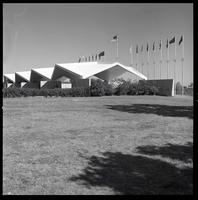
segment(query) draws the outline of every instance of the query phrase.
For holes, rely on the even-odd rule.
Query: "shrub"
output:
[[[99,79],[96,80],[92,79],[91,82],[90,91],[90,95],[93,96],[102,96],[106,93],[105,92],[103,81],[102,81]]]
[[[182,86],[179,81],[178,83],[177,81],[176,86],[176,94],[182,94]]]
[[[114,91],[113,86],[106,81],[104,81],[103,84],[104,92],[105,94],[103,95],[110,96],[114,94]]]
[[[138,83],[131,83],[129,86],[128,90],[127,95],[137,95],[138,93]]]
[[[115,90],[114,94],[117,95],[127,95],[128,94],[130,90],[129,90],[131,83],[130,81],[127,81],[123,79],[117,79],[117,81],[119,84],[115,89]]]

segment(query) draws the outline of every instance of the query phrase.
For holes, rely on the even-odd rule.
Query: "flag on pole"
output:
[[[101,57],[105,55],[105,52],[103,51],[100,53],[99,53],[98,57],[99,55],[99,61]]]
[[[153,42],[153,52],[155,49],[155,42]]]
[[[147,46],[146,50],[148,51],[149,50],[149,46],[147,42]]]
[[[179,46],[183,40],[183,36],[182,35],[179,41]]]
[[[138,45],[136,45],[136,54],[138,54]]]
[[[166,47],[167,49],[169,45],[168,44],[168,38],[167,40]]]
[[[118,36],[116,34],[116,37],[115,35],[111,41],[112,42],[114,42],[118,40]]]
[[[162,47],[161,41],[161,39],[159,45],[159,50],[161,50],[161,45]]]
[[[175,38],[176,37],[172,38],[169,42],[169,44],[175,43]]]

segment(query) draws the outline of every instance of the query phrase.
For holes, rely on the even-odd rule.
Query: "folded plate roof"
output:
[[[48,78],[46,79],[51,79],[54,68],[55,67],[51,67],[47,68],[37,68],[31,69],[36,72],[42,76]]]
[[[15,81],[15,74],[13,73],[9,74],[4,74],[4,76],[12,82],[14,83]]]
[[[16,72],[16,75],[18,75],[26,81],[28,81],[29,83],[30,79],[31,71],[24,71],[22,72]]]
[[[110,64],[101,63],[95,62],[84,62],[82,63],[76,63],[56,64],[56,65],[66,69],[79,75],[82,76],[83,79],[85,79],[89,77],[99,73],[113,67],[118,65],[123,68],[127,71],[131,73],[135,74],[143,79],[147,79],[147,77],[133,68],[131,67],[125,66],[117,62]]]

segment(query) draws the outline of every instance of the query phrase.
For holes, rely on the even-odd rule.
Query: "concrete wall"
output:
[[[73,79],[71,80],[72,86],[73,87],[89,87],[90,85],[90,80],[88,79]]]
[[[153,84],[155,86],[159,89],[159,93],[158,91],[157,95],[166,96],[174,96],[174,83],[173,79],[161,79],[159,80],[147,80],[146,82],[150,83],[148,84]],[[141,83],[142,80],[138,81]]]

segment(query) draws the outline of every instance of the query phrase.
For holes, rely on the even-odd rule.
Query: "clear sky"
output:
[[[103,58],[105,62],[114,62],[116,58],[116,43],[109,41],[117,34],[119,38],[119,62],[129,66],[131,58],[129,51],[130,44],[134,46],[133,54],[134,63],[136,63],[136,58],[135,49],[136,45],[143,46],[143,53],[139,53],[139,68],[144,60],[146,63],[147,55],[145,49],[147,43],[149,43],[149,49],[155,40],[156,47],[155,55],[156,67],[156,78],[159,77],[159,41],[162,40],[163,44],[163,59],[161,77],[166,79],[167,75],[167,62],[166,64],[167,52],[165,46],[166,40],[171,39],[175,36],[178,44],[179,39],[183,34],[185,39],[184,84],[189,84],[193,79],[193,4],[161,4],[150,4],[95,4],[26,4],[20,3],[16,4],[3,4],[3,73],[13,73],[19,71],[31,70],[31,68],[53,67],[57,63],[78,62],[79,56],[87,56],[105,51],[105,57]],[[177,53],[176,80],[181,82],[182,71],[181,68],[181,53],[182,47],[177,45]],[[169,79],[174,73],[174,64],[173,60],[174,54],[174,45],[170,45]],[[154,67],[152,63],[149,67],[150,80],[154,75]],[[147,65],[143,65],[143,73],[147,76]],[[150,60],[153,61],[153,51],[150,49]]]

